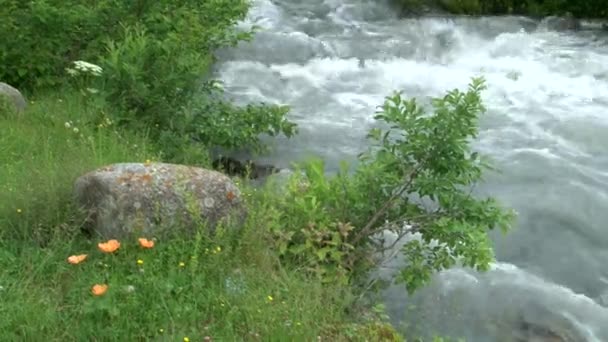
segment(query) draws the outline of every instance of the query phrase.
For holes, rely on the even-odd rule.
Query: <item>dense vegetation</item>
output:
[[[587,0],[583,1],[577,0],[394,0],[405,9],[409,9],[418,7],[425,4],[430,4],[441,8],[451,13],[458,14],[488,14],[492,15],[513,14],[536,16],[543,16],[556,15],[561,16],[570,14],[578,18],[608,18],[608,0]]]
[[[221,88],[208,77],[214,60],[213,52],[218,48],[232,45],[251,36],[251,32],[236,31],[235,23],[244,17],[249,7],[248,2],[243,0],[198,1],[194,0],[168,1],[144,0],[130,1],[102,0],[93,2],[80,0],[58,0],[34,1],[2,0],[0,8],[0,36],[13,38],[0,41],[0,80],[26,91],[38,91],[70,85],[79,86],[94,101],[105,102],[116,110],[106,112],[116,124],[147,132],[162,150],[165,157],[182,163],[202,158],[199,152],[209,146],[218,146],[231,149],[245,146],[256,151],[262,148],[258,138],[261,133],[275,135],[283,133],[289,136],[295,133],[295,126],[285,119],[287,108],[279,106],[252,105],[239,108],[222,99]],[[73,69],[75,60],[83,60],[99,66],[104,71],[94,75],[72,72],[68,78],[65,69]],[[184,155],[183,148],[188,148],[194,155]],[[103,122],[104,117],[92,118]]]
[[[19,114],[5,101],[0,101],[0,241],[0,326],[9,340],[85,340],[150,339],[194,341],[208,337],[219,340],[313,340],[319,335],[331,340],[400,340],[371,296],[379,283],[368,277],[386,249],[399,248],[407,259],[395,281],[411,292],[428,282],[434,272],[458,265],[485,270],[493,259],[488,232],[495,227],[507,231],[513,216],[491,198],[478,198],[470,191],[490,166],[469,144],[477,135],[477,120],[484,111],[480,95],[484,88],[483,79],[474,79],[466,90],[450,90],[426,108],[396,92],[388,97],[377,113],[378,127],[369,132],[370,148],[361,154],[356,167],[345,165],[337,175],[327,175],[320,159],[301,164],[284,185],[271,181],[262,189],[240,181],[251,216],[238,234],[221,231],[210,237],[203,228],[196,236],[159,240],[151,250],[125,240],[118,251],[107,255],[97,250],[97,238],[84,236],[80,230],[82,221],[71,198],[73,180],[85,172],[113,162],[159,160],[208,167],[211,147],[240,148],[264,151],[259,134],[295,134],[295,125],[287,120],[287,108],[262,104],[238,107],[223,98],[222,91],[210,77],[214,50],[250,37],[251,32],[239,32],[234,25],[247,13],[248,2],[235,0],[195,1],[36,0],[27,2],[3,0],[0,9],[0,34],[17,38],[0,42],[0,80],[22,88],[31,100],[27,111]],[[380,243],[377,238],[389,229],[397,239],[391,247]],[[69,255],[88,254],[87,260],[74,266],[65,260]],[[94,282],[109,286],[92,288]]]

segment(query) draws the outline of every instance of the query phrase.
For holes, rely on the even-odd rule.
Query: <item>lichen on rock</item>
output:
[[[76,180],[74,187],[74,193],[77,204],[87,215],[86,225],[89,230],[105,238],[120,238],[131,234],[144,235],[159,235],[167,233],[189,235],[201,226],[205,227],[212,233],[219,223],[223,223],[230,227],[237,228],[242,224],[246,216],[246,212],[240,191],[228,176],[215,171],[183,165],[160,163],[121,163],[103,167],[83,175]]]

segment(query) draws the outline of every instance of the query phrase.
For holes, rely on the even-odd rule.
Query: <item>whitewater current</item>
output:
[[[474,144],[475,149],[491,157],[499,172],[489,174],[480,191],[496,197],[519,214],[514,232],[493,235],[497,261],[490,272],[480,274],[464,269],[453,269],[438,274],[430,285],[409,298],[399,286],[392,287],[383,294],[393,322],[410,333],[429,338],[433,334],[465,338],[469,341],[533,341],[532,334],[556,333],[568,341],[608,341],[608,35],[590,24],[575,32],[551,31],[543,22],[519,17],[435,17],[400,19],[384,1],[346,0],[256,0],[242,27],[259,26],[254,40],[222,52],[216,75],[223,83],[228,95],[239,103],[261,102],[291,105],[290,119],[299,124],[299,134],[291,139],[267,139],[274,151],[257,160],[284,167],[313,155],[323,157],[331,171],[338,167],[340,160],[352,161],[368,146],[364,135],[376,124],[373,115],[386,96],[399,89],[407,97],[427,98],[440,95],[453,88],[465,89],[472,77],[485,76],[488,87],[482,96],[488,111],[482,118],[480,135]]]

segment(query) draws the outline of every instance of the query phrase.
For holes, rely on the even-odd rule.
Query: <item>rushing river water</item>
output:
[[[263,102],[288,104],[292,107],[291,118],[299,124],[300,134],[291,140],[279,139],[272,154],[260,160],[285,167],[310,155],[322,156],[333,169],[340,160],[351,160],[366,147],[365,134],[374,124],[374,111],[393,90],[403,90],[407,97],[439,96],[456,87],[464,89],[472,76],[485,76],[489,88],[482,94],[489,112],[482,119],[481,134],[474,147],[491,156],[502,173],[490,174],[482,189],[518,211],[517,229],[507,235],[493,235],[498,262],[490,272],[481,275],[461,268],[440,273],[431,285],[409,298],[399,288],[391,288],[384,294],[394,324],[408,323],[408,331],[427,337],[435,333],[475,341],[534,341],[532,335],[547,336],[550,331],[569,341],[608,341],[608,36],[598,30],[586,29],[575,32],[555,32],[535,20],[513,17],[398,19],[393,11],[380,0],[258,0],[243,25],[262,27],[255,40],[223,53],[217,72],[229,94],[239,102]]]

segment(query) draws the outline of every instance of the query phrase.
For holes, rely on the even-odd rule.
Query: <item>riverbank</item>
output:
[[[222,341],[295,340],[358,340],[391,332],[390,325],[383,323],[379,314],[347,314],[347,308],[352,309],[353,300],[347,288],[321,283],[302,275],[297,269],[281,264],[279,255],[267,244],[272,237],[266,227],[276,220],[259,202],[267,193],[241,185],[249,199],[250,210],[257,213],[256,225],[247,226],[242,235],[199,239],[157,240],[152,249],[144,249],[135,241],[121,241],[121,247],[115,254],[107,255],[97,249],[98,239],[84,235],[71,198],[73,181],[85,172],[116,162],[159,160],[158,152],[146,137],[118,128],[108,120],[95,126],[89,125],[105,109],[87,104],[78,92],[59,91],[29,97],[29,108],[21,114],[0,115],[0,162],[3,166],[0,173],[0,252],[0,327],[6,340],[48,340],[83,341],[93,337],[102,340]],[[91,292],[93,284],[107,284],[108,290],[98,297]],[[85,262],[75,265],[68,263],[68,256],[88,254]]]

